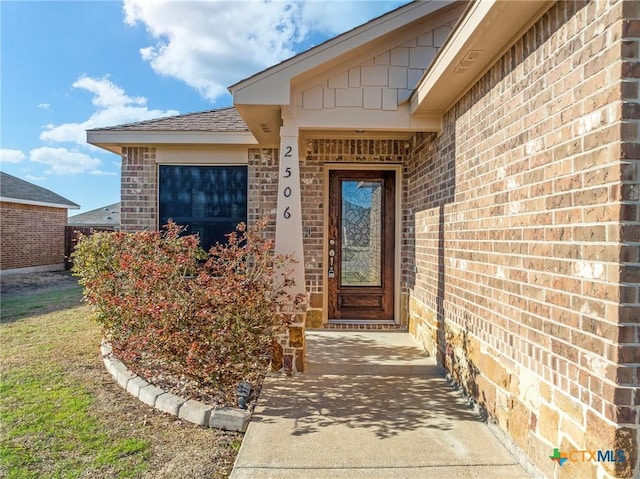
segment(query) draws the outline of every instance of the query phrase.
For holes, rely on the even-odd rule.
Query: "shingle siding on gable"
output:
[[[297,99],[297,108],[304,110],[316,110],[324,108],[361,108],[367,110],[375,110],[394,111],[398,109],[398,105],[406,101],[427,67],[439,51],[446,37],[451,31],[455,22],[447,21],[446,23],[401,44],[393,47],[368,59],[360,64],[332,74],[323,83],[317,83],[302,90]]]

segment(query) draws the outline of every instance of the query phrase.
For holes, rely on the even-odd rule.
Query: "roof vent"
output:
[[[259,125],[264,133],[270,133],[271,131],[269,127],[266,123],[260,123]]]
[[[471,50],[466,54],[458,64],[453,71],[454,74],[460,74],[466,72],[477,60],[481,56],[484,51],[478,50]]]

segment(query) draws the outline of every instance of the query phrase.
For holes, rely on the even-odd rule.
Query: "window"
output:
[[[247,221],[247,179],[248,175],[246,166],[206,166],[160,165],[159,170],[159,227],[163,226],[171,219],[178,224],[187,227],[186,234],[199,234],[202,246],[206,251],[217,242],[226,243],[225,235],[235,230],[238,223]]]

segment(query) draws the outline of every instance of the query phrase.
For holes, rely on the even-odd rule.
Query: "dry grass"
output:
[[[149,408],[122,390],[105,370],[99,353],[100,333],[98,326],[90,320],[88,308],[79,305],[79,289],[67,275],[52,277],[61,287],[52,287],[51,281],[42,282],[10,277],[2,278],[2,323],[0,327],[2,382],[0,386],[0,404],[3,426],[0,477],[15,478],[48,477],[109,478],[124,477],[170,479],[186,477],[197,479],[228,477],[242,438],[241,434],[201,428]]]

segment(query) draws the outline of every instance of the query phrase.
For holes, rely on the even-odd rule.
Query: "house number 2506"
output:
[[[293,192],[291,186],[286,186],[282,191],[284,198],[290,198]],[[292,158],[293,147],[287,145],[284,149],[284,158]],[[287,166],[284,170],[283,177],[285,179],[291,178],[293,174],[292,167]],[[290,219],[292,215],[290,210],[290,206],[287,206],[284,210],[282,214],[284,219]]]

